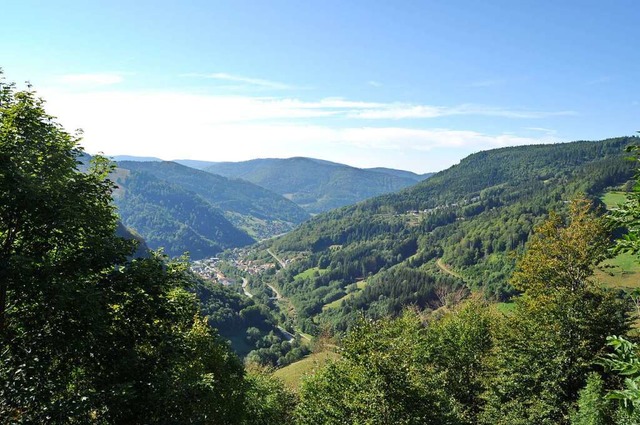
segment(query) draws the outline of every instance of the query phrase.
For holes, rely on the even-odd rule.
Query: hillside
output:
[[[120,188],[114,192],[114,201],[123,224],[134,230],[143,237],[149,247],[153,249],[164,248],[165,253],[171,256],[176,256],[188,251],[193,259],[213,256],[225,249],[251,244],[255,241],[246,233],[236,228],[215,208],[201,197],[178,186],[157,178],[149,173],[128,171],[120,169],[112,176]]]
[[[146,173],[198,195],[213,207],[220,210],[225,217],[236,227],[248,233],[256,239],[268,238],[288,231],[309,217],[308,214],[294,203],[277,194],[256,185],[243,180],[231,179],[198,170],[172,162],[154,162],[120,161],[117,166],[122,169]]]
[[[315,214],[358,202],[385,193],[394,192],[417,183],[416,178],[397,175],[393,172],[386,172],[360,169],[332,162],[309,158],[298,157],[285,159],[259,159],[241,162],[225,162],[215,163],[205,168],[206,171],[228,177],[246,180],[282,195],[294,202],[311,214]]]
[[[483,290],[488,297],[507,299],[513,291],[506,281],[513,269],[515,258],[511,253],[521,252],[534,227],[552,210],[563,210],[569,200],[581,192],[595,199],[603,190],[626,182],[633,174],[633,163],[625,159],[624,146],[638,142],[638,138],[620,138],[601,141],[506,148],[477,153],[466,158],[457,165],[399,193],[377,197],[361,203],[317,216],[289,234],[263,245],[285,259],[291,259],[288,266],[275,277],[274,282],[294,304],[303,330],[314,331],[319,318],[343,330],[356,311],[364,310],[374,317],[397,312],[404,306],[412,304],[435,308],[447,297],[466,290]],[[335,309],[322,307],[344,297],[344,301]],[[356,282],[367,281],[364,289],[356,288]],[[316,273],[302,273],[315,267]]]
[[[402,170],[393,169],[384,167],[376,167],[374,168],[368,168],[364,170],[377,172],[385,174],[392,175],[403,178],[407,178],[415,180],[417,182],[425,180],[430,177],[436,173],[429,173],[419,174],[408,171]]]

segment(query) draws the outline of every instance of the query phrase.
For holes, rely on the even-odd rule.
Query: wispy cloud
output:
[[[110,154],[152,155],[167,159],[176,158],[198,158],[210,160],[239,160],[260,157],[313,156],[361,166],[386,165],[421,171],[437,170],[456,162],[451,156],[444,160],[433,153],[446,149],[473,151],[494,147],[558,141],[547,133],[539,137],[526,137],[510,134],[487,134],[476,131],[446,128],[406,127],[384,122],[363,126],[357,113],[386,112],[385,118],[408,108],[400,105],[329,98],[310,103],[297,99],[259,98],[244,96],[217,96],[178,92],[146,92],[104,91],[82,92],[54,89],[41,91],[51,110],[67,128],[84,128],[84,145],[90,153],[100,151]],[[414,116],[440,116],[447,113],[478,113],[483,110],[464,107],[450,108],[416,105],[409,108]],[[328,119],[340,117],[339,125]]]
[[[259,78],[255,78],[231,74],[225,73],[212,73],[208,74],[196,73],[191,73],[187,74],[183,74],[184,77],[191,77],[211,79],[228,82],[237,83],[263,88],[277,90],[288,90],[297,89],[298,87],[288,84]]]
[[[548,135],[555,135],[557,134],[557,130],[540,127],[526,127],[525,130],[535,131],[536,132],[540,132],[544,133]]]
[[[242,123],[270,121],[288,122],[306,120],[338,118],[342,120],[369,121],[398,121],[408,119],[426,120],[440,117],[455,116],[489,116],[513,119],[536,118],[576,114],[571,111],[537,111],[515,110],[479,105],[440,106],[358,101],[339,98],[326,98],[315,101],[307,101],[295,98],[263,97],[232,95],[211,95],[164,91],[138,92],[113,91],[109,92],[96,92],[78,93],[74,96],[79,104],[88,104],[91,99],[97,99],[104,104],[114,99],[119,99],[119,105],[138,105],[139,109],[152,110],[165,109],[167,105],[181,105],[179,110],[172,110],[175,116],[186,120],[195,113],[198,118],[211,124]],[[189,115],[182,116],[181,111],[189,108]],[[70,96],[60,91],[53,96]],[[153,114],[157,116],[163,112],[158,110]]]
[[[125,79],[121,73],[84,73],[82,74],[68,74],[57,77],[56,82],[68,85],[95,86],[100,86],[111,85],[120,83]]]
[[[394,120],[407,119],[422,119],[449,116],[464,115],[487,116],[508,118],[533,119],[555,116],[576,115],[575,111],[535,111],[516,109],[509,109],[483,105],[465,104],[451,107],[443,106],[416,105],[406,104],[385,104],[380,107],[374,107],[363,110],[358,110],[349,112],[349,116],[353,118],[370,119],[390,119]]]
[[[578,115],[573,111],[540,111],[473,104],[465,104],[450,106],[429,105],[391,102],[378,102],[354,101],[342,98],[325,98],[318,101],[304,101],[293,98],[277,98],[242,96],[231,97],[216,96],[209,99],[219,99],[225,102],[242,103],[247,106],[247,111],[253,111],[257,113],[256,119],[265,119],[262,115],[266,114],[268,118],[273,118],[277,115],[283,118],[302,118],[326,116],[342,117],[350,119],[377,120],[429,119],[441,117],[465,115],[497,117],[519,119],[535,119],[555,116]],[[242,84],[258,88],[280,90],[299,89],[294,86],[279,82],[224,73],[212,74],[182,74],[186,77],[197,77]],[[376,81],[369,81],[368,85],[381,88],[382,84]]]

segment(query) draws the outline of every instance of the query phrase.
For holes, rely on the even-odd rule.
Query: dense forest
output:
[[[157,178],[151,174],[139,172],[126,172],[119,169],[117,181],[119,187],[114,196],[115,204],[118,208],[118,214],[124,224],[142,235],[149,246],[154,249],[163,248],[166,254],[173,257],[187,252],[195,259],[213,256],[229,248],[247,245],[256,241],[246,233],[238,229],[217,209],[198,196],[185,190],[179,186]]]
[[[109,177],[114,167],[103,157],[95,157],[86,172],[78,170],[82,153],[77,135],[68,134],[44,109],[44,104],[30,88],[22,92],[0,78],[0,414],[2,424],[570,424],[635,424],[640,422],[640,359],[634,327],[636,296],[602,288],[593,278],[594,269],[613,249],[640,254],[640,184],[630,193],[625,204],[604,218],[589,194],[629,179],[636,164],[622,161],[622,148],[637,138],[568,145],[570,168],[555,168],[556,151],[539,164],[547,173],[542,180],[508,165],[512,173],[495,169],[488,193],[469,182],[440,194],[436,186],[445,187],[442,177],[399,194],[331,213],[313,221],[293,237],[280,238],[270,246],[308,254],[272,276],[300,307],[315,305],[315,298],[303,299],[304,287],[329,302],[333,290],[353,293],[362,276],[372,279],[352,302],[366,300],[364,310],[379,309],[379,320],[361,313],[338,341],[337,357],[317,369],[295,394],[257,366],[243,365],[214,328],[267,330],[275,324],[265,309],[232,292],[194,277],[183,262],[173,261],[158,253],[134,256],[137,241],[116,236],[119,223],[112,197],[115,186]],[[487,257],[511,249],[521,253],[513,266],[499,270],[516,295],[511,311],[501,313],[480,293],[470,294],[463,289],[479,287],[472,271],[460,275],[439,273],[432,259],[446,257],[450,244],[430,248],[426,240],[441,229],[474,231],[481,217],[518,212],[529,205],[532,217],[526,240],[485,252],[492,240],[464,246]],[[435,222],[406,212],[405,208],[437,209]],[[535,210],[524,199],[554,201]],[[541,155],[558,147],[529,147]],[[313,232],[314,225],[332,229],[321,235]],[[444,302],[422,309],[435,296]],[[452,191],[468,196],[464,204]],[[611,229],[617,229],[618,241],[612,240]],[[301,269],[304,262],[316,270]]]
[[[150,174],[161,180],[177,185],[189,192],[198,195],[223,213],[227,219],[237,227],[246,231],[258,239],[271,237],[288,231],[310,217],[307,213],[294,203],[275,193],[247,181],[236,179],[230,179],[181,165],[174,162],[165,162],[149,161],[145,162],[127,161],[118,161],[118,168],[126,170]]]
[[[163,248],[165,253],[173,258],[188,252],[193,260],[214,256],[229,248],[245,246],[259,240],[287,232],[309,217],[307,213],[292,202],[279,195],[245,181],[228,179],[171,162],[145,162],[121,161],[111,175],[118,187],[114,194],[114,200],[120,217],[124,224],[142,236],[152,249]]]
[[[534,228],[552,211],[565,211],[570,200],[581,193],[598,203],[597,197],[604,189],[625,184],[632,178],[634,164],[626,159],[624,147],[638,142],[636,137],[591,142],[577,142],[565,144],[513,147],[481,152],[464,159],[459,164],[399,193],[377,197],[359,204],[332,211],[314,218],[287,235],[263,244],[293,262],[273,278],[273,282],[296,306],[298,324],[306,331],[316,332],[319,324],[328,323],[337,331],[344,331],[362,311],[374,318],[399,313],[405,305],[417,305],[424,309],[437,302],[436,289],[446,287],[448,292],[456,292],[460,286],[483,292],[486,299],[507,300],[517,292],[507,283],[515,264]],[[358,282],[366,282],[366,286],[345,298],[341,304],[327,310],[326,304],[342,297]]]
[[[213,163],[203,168],[207,171],[229,177],[244,179],[287,197],[311,214],[317,214],[346,205],[350,205],[371,197],[386,193],[394,192],[412,185],[424,178],[428,177],[398,170],[388,170],[384,169],[372,170],[356,168],[341,164],[304,157],[282,159],[259,159],[241,162],[231,162]]]

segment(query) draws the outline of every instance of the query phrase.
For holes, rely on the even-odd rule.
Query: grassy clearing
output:
[[[515,303],[513,302],[501,302],[496,304],[496,307],[499,312],[503,314],[508,315],[512,313],[515,308]]]
[[[277,378],[282,380],[286,386],[294,390],[298,390],[300,386],[303,377],[312,373],[327,362],[329,360],[335,360],[340,357],[337,353],[330,351],[325,351],[318,353],[314,353],[302,359],[283,368],[276,370],[273,375]]]
[[[625,192],[614,191],[610,191],[601,196],[600,198],[605,205],[607,209],[611,209],[616,207],[620,204],[625,203],[627,195]]]
[[[319,269],[318,267],[314,267],[306,270],[304,272],[297,274],[294,278],[294,280],[308,279],[312,277],[316,272],[320,275],[324,274],[329,270],[325,269]]]
[[[607,287],[614,288],[635,288],[640,287],[640,259],[632,254],[622,253],[611,259],[604,261],[600,266],[601,270],[596,270],[595,277]],[[599,197],[609,210],[625,202],[627,197],[627,193],[619,191],[610,191]]]
[[[302,338],[302,340],[301,342],[306,344],[309,345],[309,343],[313,340],[313,336],[309,334],[305,333],[302,332],[297,329],[296,328],[296,333],[300,334]]]
[[[367,283],[366,281],[360,281],[356,283],[357,289],[356,291],[350,293],[345,295],[345,296],[323,306],[322,311],[326,311],[328,309],[340,308],[342,301],[346,300],[353,296],[357,293],[364,289],[366,287]]]
[[[341,298],[334,301],[330,303],[326,304],[322,307],[322,311],[327,311],[325,310],[339,308],[341,305],[342,301],[346,300],[347,299],[351,296],[353,296],[353,293],[350,293]]]
[[[606,286],[613,288],[635,288],[640,287],[640,259],[632,254],[627,253],[623,253],[611,259],[604,261],[601,266],[601,270],[597,270],[595,274],[596,278]]]

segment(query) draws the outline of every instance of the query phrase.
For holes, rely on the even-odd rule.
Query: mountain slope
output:
[[[639,142],[639,138],[620,138],[602,141],[506,148],[477,153],[466,158],[457,165],[399,193],[381,196],[317,216],[289,234],[263,245],[283,258],[291,260],[287,268],[279,273],[273,282],[294,304],[303,329],[312,330],[317,322],[310,319],[318,315],[341,330],[357,310],[363,310],[374,316],[397,312],[404,305],[415,304],[428,306],[438,302],[436,287],[455,292],[463,286],[473,289],[482,289],[489,297],[506,298],[512,292],[506,281],[513,269],[515,257],[511,253],[521,251],[533,229],[551,210],[563,210],[568,200],[581,193],[595,198],[605,188],[625,183],[634,173],[634,163],[625,160],[624,146]],[[341,298],[348,292],[352,292],[339,307],[322,310],[324,305]],[[354,283],[365,280],[365,289],[357,290]],[[442,266],[446,267],[453,274],[444,272]],[[318,272],[304,273],[311,268]]]
[[[177,256],[189,250],[192,259],[197,259],[215,255],[225,249],[253,244],[254,239],[244,232],[234,227],[220,212],[199,196],[180,187],[157,178],[151,174],[120,169],[112,176],[119,187],[114,193],[114,200],[123,224],[133,229],[143,237],[150,248],[155,249],[162,247],[169,256]]]
[[[342,206],[352,204],[377,195],[396,191],[416,183],[415,178],[404,177],[384,172],[365,170],[331,162],[309,158],[297,157],[286,159],[259,159],[241,162],[226,162],[216,163],[205,168],[209,172],[235,178],[240,178],[259,185],[288,198],[312,214],[323,212]]]
[[[122,161],[118,163],[118,168],[147,173],[163,180],[179,186],[186,190],[197,194],[213,206],[221,210],[225,217],[237,227],[246,231],[257,239],[267,238],[290,230],[298,224],[308,218],[308,214],[294,203],[273,192],[243,180],[230,179],[195,169],[172,162],[144,162]]]
[[[200,170],[203,170],[209,166],[210,166],[217,163],[216,162],[208,161],[195,160],[185,159],[176,159],[171,161],[191,168],[192,168]]]
[[[376,167],[374,168],[370,168],[364,169],[370,171],[379,172],[385,174],[393,175],[398,177],[411,179],[417,182],[425,180],[436,173],[429,173],[419,174],[408,171],[402,170],[393,169],[384,167]]]

